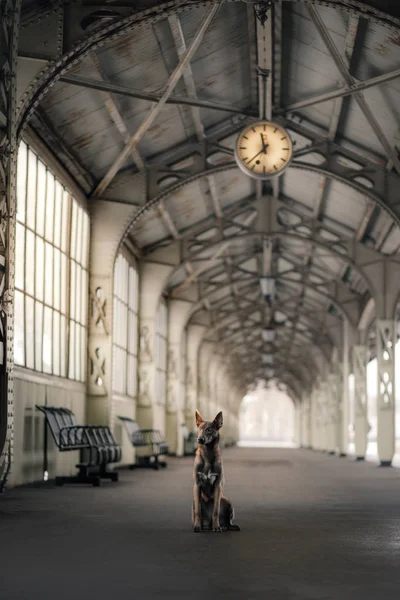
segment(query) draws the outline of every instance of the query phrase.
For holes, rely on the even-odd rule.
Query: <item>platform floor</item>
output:
[[[142,600],[146,599],[241,600],[398,600],[400,596],[400,471],[302,450],[280,449],[238,448],[224,451],[226,494],[234,503],[241,532],[193,534],[191,530],[190,511],[192,488],[192,458],[170,459],[168,469],[160,471],[122,471],[119,484],[106,483],[100,488],[70,486],[62,488],[25,487],[8,491],[0,500],[0,600]]]

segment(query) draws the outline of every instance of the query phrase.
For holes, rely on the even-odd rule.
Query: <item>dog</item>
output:
[[[193,476],[194,480],[192,514],[193,532],[210,529],[214,532],[228,531],[240,531],[239,525],[233,524],[234,510],[230,501],[222,495],[224,481],[223,468],[219,443],[219,431],[223,424],[223,415],[220,411],[213,421],[205,421],[196,409],[195,417],[198,430],[198,447],[195,458]]]

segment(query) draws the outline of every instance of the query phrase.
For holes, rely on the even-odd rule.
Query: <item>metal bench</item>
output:
[[[94,486],[99,486],[102,478],[118,482],[118,473],[107,469],[107,465],[121,461],[121,448],[116,442],[109,427],[103,426],[77,425],[75,413],[66,408],[43,406],[36,405],[37,409],[44,413],[47,425],[44,429],[44,472],[48,473],[48,428],[54,441],[60,452],[75,451],[80,451],[80,461],[76,466],[79,473],[75,476],[56,476],[55,481],[58,486],[68,483],[90,483]]]
[[[131,468],[139,467],[148,468],[153,468],[157,470],[160,466],[166,468],[168,463],[164,460],[159,460],[161,456],[167,455],[169,450],[167,442],[163,438],[160,431],[151,429],[140,429],[138,423],[127,417],[117,417],[122,421],[133,446],[142,449],[143,453],[141,451],[137,453],[136,462]],[[146,448],[149,450],[146,452]]]
[[[190,432],[186,424],[183,424],[181,428],[184,440],[184,456],[192,456],[196,454],[197,446],[197,434],[193,432]]]

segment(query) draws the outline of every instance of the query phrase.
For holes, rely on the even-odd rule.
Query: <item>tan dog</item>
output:
[[[219,431],[223,423],[223,415],[220,411],[212,422],[204,421],[197,409],[195,414],[198,430],[198,445],[194,465],[194,497],[192,511],[193,531],[198,532],[204,529],[211,529],[215,532],[230,530],[239,531],[239,526],[233,524],[234,510],[229,500],[222,495],[224,481],[223,468],[219,444]]]

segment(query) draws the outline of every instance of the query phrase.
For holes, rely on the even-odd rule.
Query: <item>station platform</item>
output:
[[[282,448],[235,448],[223,451],[226,483],[225,492],[234,504],[240,532],[194,534],[191,529],[192,474],[193,458],[171,458],[167,469],[156,472],[151,470],[121,471],[119,483],[106,483],[99,488],[80,486],[55,487],[50,484],[9,489],[0,499],[0,540],[2,557],[0,600],[116,600],[129,599],[258,600],[398,600],[400,592],[400,471],[395,468],[380,468],[370,462],[360,463],[311,451]]]

